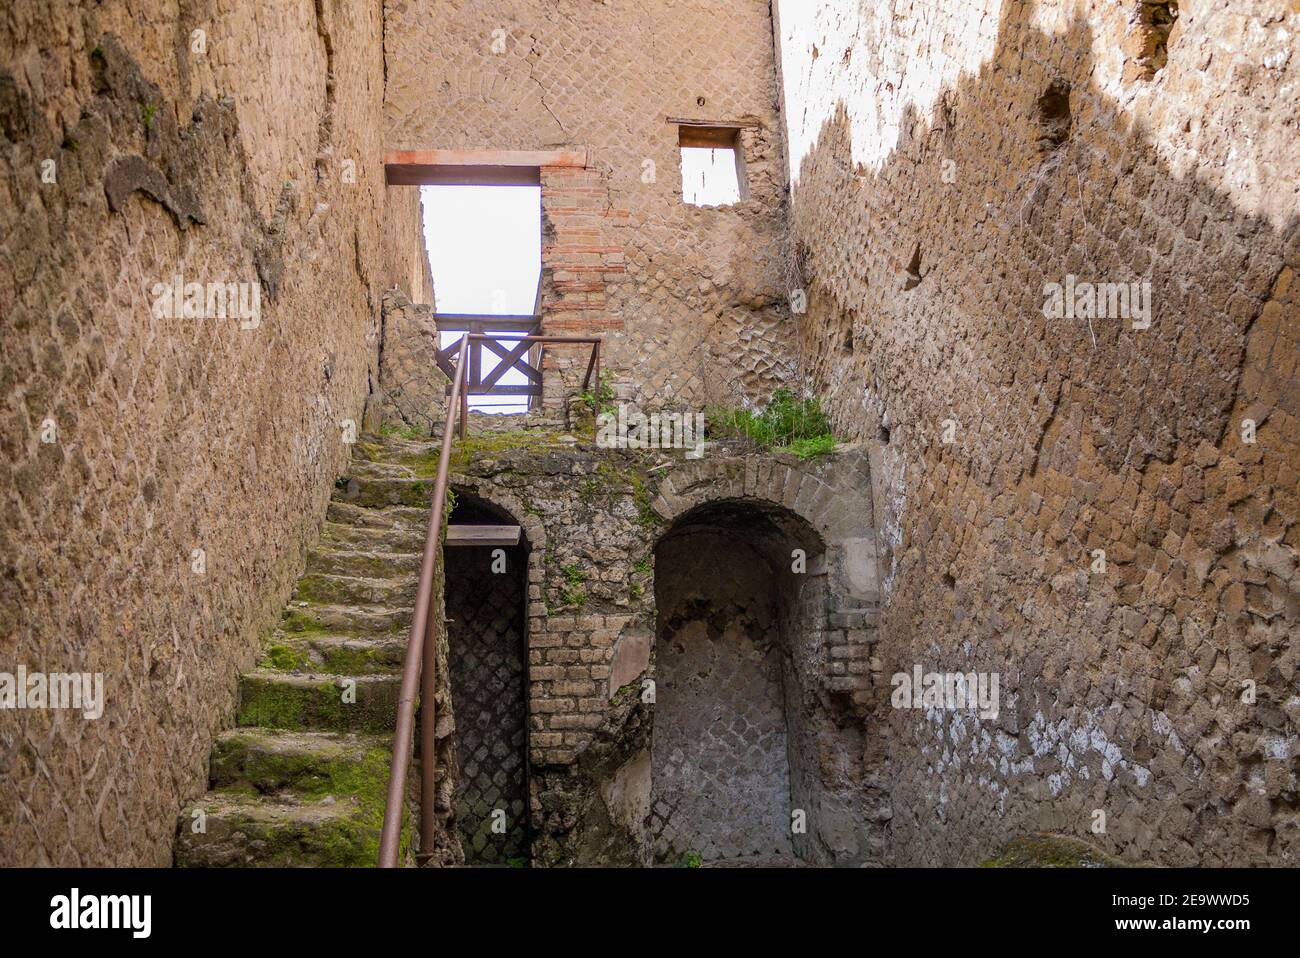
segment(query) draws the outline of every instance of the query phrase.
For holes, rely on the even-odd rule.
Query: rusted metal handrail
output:
[[[421,694],[421,783],[420,816],[421,858],[431,855],[436,822],[434,818],[435,750],[435,715],[434,700],[436,679],[437,617],[431,614],[434,573],[441,541],[453,436],[457,430],[464,439],[468,420],[467,364],[474,354],[468,346],[472,340],[495,338],[489,335],[467,332],[461,337],[449,395],[411,629],[405,655],[397,711],[393,753],[379,852],[379,867],[397,867],[408,768],[411,758],[417,684]],[[513,338],[543,346],[550,344],[591,344],[592,352],[583,382],[583,391],[589,390],[593,375],[599,385],[600,337],[570,337],[531,335]]]
[[[421,719],[421,784],[420,817],[421,853],[431,854],[434,834],[435,713],[434,704],[437,617],[431,615],[434,574],[440,546],[452,441],[457,417],[463,437],[465,425],[462,401],[468,349],[462,348],[455,371],[444,426],[411,629],[405,656],[397,712],[392,761],[379,852],[379,867],[397,867],[401,827],[404,814],[407,772],[411,757],[416,689],[419,684],[422,702]]]

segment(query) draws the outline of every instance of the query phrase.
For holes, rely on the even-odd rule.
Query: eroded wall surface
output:
[[[419,237],[384,242],[381,152],[382,20],[378,3],[237,3],[162,4],[8,3],[0,17],[0,404],[0,530],[0,670],[103,673],[103,717],[31,708],[0,713],[0,841],[8,864],[108,865],[167,864],[180,803],[205,789],[211,735],[232,716],[237,674],[256,657],[258,634],[284,604],[348,451],[341,422],[360,418],[376,365],[380,289],[405,281],[385,263],[412,262]],[[208,301],[207,284],[233,283],[257,314],[220,318]],[[163,301],[174,279],[204,285],[190,314]]]
[[[967,710],[893,708],[886,741],[893,797],[887,860],[902,864],[973,864],[1018,831],[1050,830],[1090,837],[1123,856],[1179,865],[1296,864],[1300,857],[1297,811],[1296,623],[1300,620],[1300,385],[1297,381],[1297,197],[1295,7],[1275,3],[897,2],[886,5],[785,0],[775,5],[791,164],[793,264],[809,300],[799,320],[802,353],[842,433],[871,442],[883,595],[878,701],[889,701],[891,674],[910,670],[1000,673],[1002,706],[997,720],[978,720]],[[1077,284],[1071,310],[1053,310],[1051,284],[1138,283],[1137,309],[1089,309]]]
[[[881,714],[871,701],[876,662],[878,584],[867,459],[850,445],[806,463],[746,447],[714,447],[698,461],[685,459],[681,451],[610,449],[556,428],[493,432],[482,415],[452,459],[452,487],[515,516],[530,547],[527,562],[528,731],[531,855],[533,865],[651,865],[654,842],[663,825],[652,816],[652,740],[661,705],[645,684],[677,680],[658,674],[660,657],[672,654],[656,636],[657,615],[682,615],[672,604],[686,597],[753,595],[744,572],[692,565],[700,580],[691,591],[674,590],[673,578],[691,574],[686,568],[657,569],[656,542],[701,509],[723,503],[736,518],[717,535],[741,548],[759,534],[769,568],[777,561],[802,588],[780,603],[783,665],[775,691],[771,681],[712,695],[763,711],[755,696],[775,693],[785,700],[785,717],[765,724],[770,732],[783,722],[789,743],[784,790],[768,782],[771,801],[755,800],[755,815],[767,813],[770,837],[777,817],[789,823],[792,808],[802,809],[804,830],[766,854],[791,847],[798,858],[824,864],[880,861],[890,808],[881,775]],[[729,840],[718,825],[718,854],[751,854],[767,847]],[[703,777],[676,777],[682,792],[725,797]],[[427,469],[432,442],[386,441],[409,447],[411,465]],[[709,733],[722,740],[731,717],[721,708]],[[796,574],[790,565],[793,547],[804,549],[806,562]],[[669,579],[664,591],[655,584],[661,574]]]
[[[652,750],[651,822],[656,862],[677,863],[692,852],[706,860],[779,855],[792,857],[790,765],[787,741],[787,718],[782,679],[784,648],[775,578],[764,556],[734,535],[704,532],[667,541],[658,549],[655,725]]]
[[[385,6],[387,149],[585,150],[586,167],[542,169],[544,330],[551,334],[605,336],[604,359],[623,397],[655,405],[760,400],[793,372],[781,255],[784,219],[781,141],[770,16],[766,0],[618,3],[515,1],[488,3],[390,0]],[[740,135],[750,197],[733,206],[707,209],[683,204],[677,127],[669,117],[747,123]],[[550,369],[587,360],[575,350],[550,350]],[[562,405],[565,389],[548,391],[548,403]]]

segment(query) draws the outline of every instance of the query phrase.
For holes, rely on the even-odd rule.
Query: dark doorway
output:
[[[521,539],[517,546],[448,546],[445,550],[445,589],[448,624],[450,682],[455,723],[459,779],[456,797],[457,828],[468,865],[524,865],[528,863],[530,835],[528,815],[526,592],[527,544]],[[449,521],[454,525],[516,525],[512,516],[481,500],[460,491]]]
[[[823,604],[823,575],[796,571],[804,559],[813,570],[824,547],[802,519],[774,504],[735,500],[706,504],[680,518],[658,543],[655,556],[657,623],[655,661],[657,694],[652,742],[651,834],[655,861],[664,865],[686,860],[783,863],[819,860],[805,823],[818,824],[830,815],[823,762],[846,748],[842,736],[827,725],[828,709],[817,699],[817,615]]]

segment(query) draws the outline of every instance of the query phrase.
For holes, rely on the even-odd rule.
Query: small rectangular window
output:
[[[699,206],[723,206],[737,203],[745,196],[737,128],[681,125],[679,129],[683,199],[687,204]]]

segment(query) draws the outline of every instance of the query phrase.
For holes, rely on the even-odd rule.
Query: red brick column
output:
[[[540,168],[543,227],[542,266],[542,330],[547,335],[594,336],[625,327],[623,317],[607,311],[607,285],[625,279],[626,269],[623,247],[614,240],[614,227],[628,219],[627,209],[613,209],[604,176],[594,169],[544,166]],[[543,363],[544,407],[561,408],[579,386],[590,356],[587,347],[553,346],[547,348]]]

